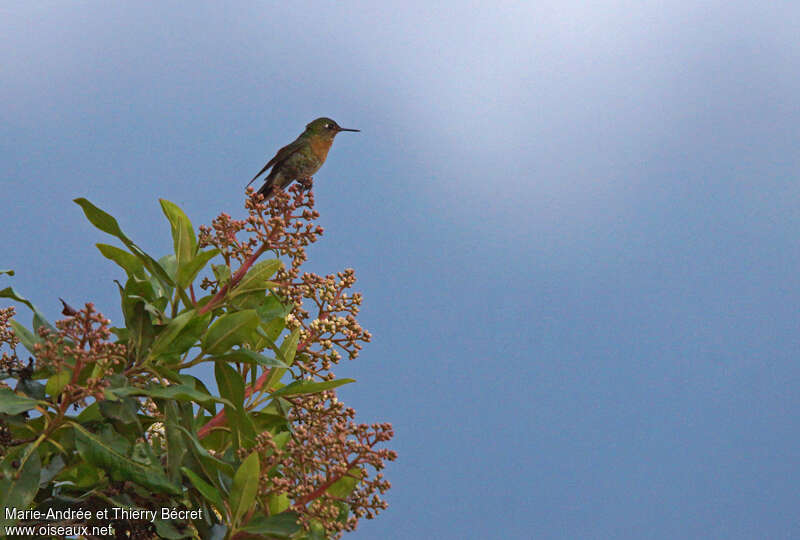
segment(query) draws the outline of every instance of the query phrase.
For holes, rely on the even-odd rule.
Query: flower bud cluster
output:
[[[86,397],[100,394],[103,388],[108,386],[107,378],[120,369],[126,362],[126,349],[125,345],[107,341],[111,335],[109,327],[110,321],[100,313],[96,312],[92,303],[87,303],[84,308],[62,320],[56,322],[57,331],[54,332],[43,326],[38,330],[43,341],[35,346],[36,367],[56,374],[66,369],[74,375],[62,391],[68,402],[84,406]],[[92,369],[92,375],[82,384],[77,382],[78,376],[85,369]]]
[[[362,348],[362,344],[371,341],[371,334],[359,324],[356,318],[360,310],[363,298],[360,293],[349,294],[345,292],[352,287],[356,280],[354,269],[348,269],[334,274],[330,274],[323,277],[313,273],[303,273],[299,281],[283,287],[281,292],[294,302],[295,308],[285,321],[290,329],[300,328],[300,342],[306,344],[303,355],[298,359],[297,364],[305,373],[328,379],[333,379],[330,369],[345,355],[351,360],[357,358]],[[313,319],[304,306],[314,309],[316,313]]]
[[[380,496],[391,487],[379,471],[383,469],[386,461],[393,461],[397,456],[393,450],[375,448],[380,443],[390,440],[394,434],[391,425],[386,423],[368,425],[354,423],[355,411],[339,402],[333,390],[298,397],[289,415],[293,428],[292,436],[282,449],[278,450],[270,435],[261,435],[262,475],[260,481],[260,493],[265,494],[282,494],[294,501],[294,508],[300,515],[300,522],[307,528],[313,520],[320,523],[331,537],[338,538],[342,532],[354,530],[361,517],[372,518],[388,505]],[[356,478],[355,488],[343,497],[334,496],[327,491],[335,483],[348,477]],[[342,502],[349,507],[350,513],[346,522],[339,519]]]
[[[15,309],[11,307],[0,309],[0,349],[2,349],[2,355],[0,355],[0,374],[13,375],[19,372],[23,367],[17,355],[16,347],[19,343],[19,340],[14,333],[9,323],[15,313]],[[0,380],[0,387],[7,387],[7,385]],[[5,378],[0,375],[0,379]]]
[[[290,266],[277,276],[279,280],[293,279],[297,277],[299,267],[307,260],[306,247],[315,242],[324,232],[322,227],[313,223],[320,215],[314,208],[314,196],[312,191],[306,191],[301,184],[294,184],[286,191],[278,190],[270,199],[266,200],[248,190],[249,196],[245,205],[249,213],[246,230],[252,234],[257,244],[264,244],[278,255],[288,258],[291,262]]]

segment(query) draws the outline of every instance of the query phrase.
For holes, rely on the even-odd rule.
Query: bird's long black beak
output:
[[[343,128],[340,127],[338,130],[339,131],[360,132],[360,130],[359,129]]]

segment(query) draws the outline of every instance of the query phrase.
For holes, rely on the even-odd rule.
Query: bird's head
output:
[[[345,131],[358,132],[361,130],[340,127],[333,119],[322,117],[314,120],[306,125],[306,133],[312,136],[318,137],[331,140],[340,132]]]

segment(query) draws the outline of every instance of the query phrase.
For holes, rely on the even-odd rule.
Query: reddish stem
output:
[[[264,243],[245,261],[231,278],[229,282],[223,286],[207,304],[197,311],[201,315],[217,307],[219,303],[223,300],[228,291],[239,283],[249,269],[264,252],[268,249],[268,245]]]
[[[336,476],[324,482],[316,489],[312,492],[297,500],[293,505],[297,510],[301,510],[307,503],[321,496],[333,484],[348,474],[351,468],[358,463],[358,458],[357,458],[347,463],[346,469],[344,473],[338,476]]]

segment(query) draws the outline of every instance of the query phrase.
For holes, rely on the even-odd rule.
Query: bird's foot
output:
[[[310,190],[313,186],[313,178],[309,176],[308,177],[298,178],[298,183],[306,190]]]

